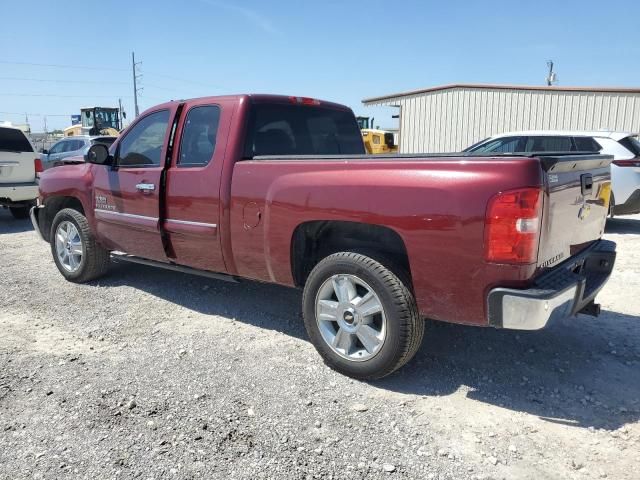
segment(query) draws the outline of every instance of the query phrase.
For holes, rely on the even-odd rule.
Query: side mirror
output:
[[[90,147],[84,157],[85,162],[94,164],[103,165],[111,165],[113,162],[113,157],[109,153],[108,148],[104,144],[96,143]]]
[[[42,149],[39,151],[43,154],[48,155],[49,153],[50,152],[46,149]]]

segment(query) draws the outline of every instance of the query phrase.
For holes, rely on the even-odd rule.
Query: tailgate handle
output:
[[[582,175],[581,176],[581,192],[584,197],[587,194],[592,192],[593,188],[593,181],[592,174],[584,174]]]

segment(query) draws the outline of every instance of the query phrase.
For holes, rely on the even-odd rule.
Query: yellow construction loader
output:
[[[361,130],[366,151],[370,154],[388,154],[398,152],[398,147],[395,142],[394,134],[392,132],[374,128],[373,118],[367,117],[356,117]]]
[[[121,128],[121,122],[118,108],[106,107],[88,107],[81,109],[80,122],[64,129],[64,136],[90,135],[95,136],[99,135],[118,136]]]

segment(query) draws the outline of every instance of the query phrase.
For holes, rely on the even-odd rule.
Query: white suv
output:
[[[5,123],[0,125],[0,206],[8,207],[15,218],[27,218],[29,214],[29,209],[38,195],[38,187],[35,174],[42,171],[42,165],[40,160],[34,152],[34,148],[22,130]]]
[[[511,132],[493,136],[469,147],[463,151],[476,153],[553,152],[565,152],[569,151],[584,152],[597,152],[615,157],[611,166],[612,190],[610,205],[610,216],[640,213],[640,141],[637,134],[626,132],[600,131],[522,131],[520,132]]]

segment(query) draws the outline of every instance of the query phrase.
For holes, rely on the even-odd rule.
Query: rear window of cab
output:
[[[0,151],[15,152],[33,152],[33,148],[23,132],[20,129],[0,127]]]

